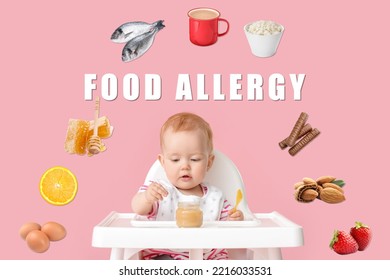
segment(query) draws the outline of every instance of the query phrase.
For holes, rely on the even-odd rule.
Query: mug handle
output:
[[[227,34],[229,30],[230,26],[228,21],[227,20],[222,18],[218,18],[218,21],[222,21],[226,23],[227,24],[227,28],[225,32],[221,33],[218,33],[218,36],[223,36]]]

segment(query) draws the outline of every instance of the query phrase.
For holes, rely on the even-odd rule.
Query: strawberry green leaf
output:
[[[363,228],[367,228],[369,227],[361,222],[356,221],[355,223],[355,227],[356,229]]]
[[[338,241],[338,237],[339,231],[337,230],[335,230],[331,241],[329,245],[329,246],[333,251],[333,248],[334,244]]]

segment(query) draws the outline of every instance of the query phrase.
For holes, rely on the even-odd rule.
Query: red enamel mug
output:
[[[229,23],[226,19],[220,18],[220,12],[214,9],[210,8],[196,8],[188,11],[189,23],[189,30],[190,40],[193,44],[201,46],[207,46],[216,43],[218,37],[223,36],[228,33],[229,29]],[[220,21],[226,23],[226,29],[224,33],[219,33],[218,28]]]

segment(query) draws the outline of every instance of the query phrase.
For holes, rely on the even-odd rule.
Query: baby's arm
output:
[[[240,221],[244,220],[244,216],[242,212],[242,211],[239,210],[233,211],[233,206],[225,199],[223,204],[223,208],[221,212],[220,219],[221,221],[225,220],[232,221]]]
[[[167,196],[168,193],[160,184],[152,182],[145,191],[138,192],[133,198],[132,201],[132,208],[134,212],[140,215],[147,215],[151,212],[153,208],[153,204],[158,201],[163,199],[163,197]]]

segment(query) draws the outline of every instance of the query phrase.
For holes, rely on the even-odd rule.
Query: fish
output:
[[[128,22],[123,24],[116,29],[111,36],[111,41],[115,42],[116,43],[126,43],[131,40],[138,36],[149,32],[155,28],[161,28],[165,27],[163,23],[164,22],[163,20],[159,20],[155,22],[150,24],[145,22],[140,21]]]
[[[154,41],[156,35],[161,29],[165,27],[164,25],[157,25],[156,27],[151,30],[136,37],[127,42],[125,46],[122,51],[122,61],[125,62],[129,62],[134,60],[140,57],[147,52],[152,45]]]

